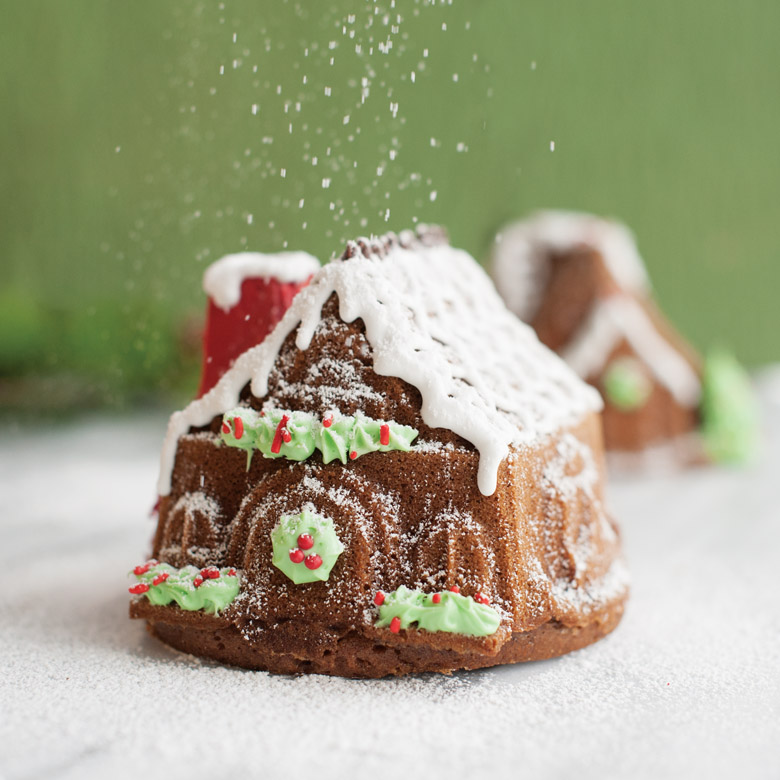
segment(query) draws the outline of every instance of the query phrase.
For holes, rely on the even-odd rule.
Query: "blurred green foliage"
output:
[[[326,260],[351,236],[407,227],[417,220],[447,225],[453,242],[483,259],[497,228],[537,207],[570,207],[615,216],[634,227],[664,309],[697,346],[726,340],[750,365],[777,359],[780,314],[774,298],[780,279],[774,224],[780,193],[780,158],[777,154],[780,3],[715,0],[468,1],[358,0],[313,3],[271,0],[93,2],[88,0],[27,0],[3,6],[0,35],[0,406],[121,404],[174,395],[179,403],[194,391],[198,359],[192,318],[204,307],[199,278],[210,260],[243,248],[264,251],[301,247]]]

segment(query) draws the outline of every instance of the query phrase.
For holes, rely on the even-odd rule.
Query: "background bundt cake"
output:
[[[500,231],[492,250],[492,272],[498,290],[511,310],[534,328],[541,341],[556,352],[583,378],[599,390],[605,402],[603,418],[606,449],[633,454],[658,445],[671,444],[681,460],[698,460],[705,455],[717,460],[744,460],[753,449],[753,405],[748,383],[737,363],[720,353],[709,356],[706,363],[668,322],[653,301],[649,279],[632,234],[623,224],[591,215],[560,211],[541,211]],[[719,399],[714,406],[708,400],[713,393]]]
[[[628,589],[617,530],[604,508],[602,444],[598,396],[504,307],[487,276],[467,253],[450,247],[440,230],[429,230],[350,243],[342,257],[323,267],[297,295],[279,324],[262,343],[241,355],[214,388],[171,419],[161,458],[159,520],[151,561],[137,567],[130,612],[163,641],[186,652],[253,669],[373,677],[422,671],[445,671],[550,657],[587,645],[614,629],[622,613]]]

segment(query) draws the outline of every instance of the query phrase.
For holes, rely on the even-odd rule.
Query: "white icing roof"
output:
[[[609,271],[620,287],[629,292],[649,292],[650,284],[643,262],[638,252],[633,234],[624,224],[588,214],[564,211],[539,211],[524,220],[513,223],[500,232],[494,245],[492,256],[492,273],[497,287],[509,308],[525,321],[533,318],[549,273],[548,265],[550,253],[564,252],[578,245],[587,245],[597,250],[603,258]]]
[[[244,280],[250,278],[274,279],[281,282],[303,282],[320,268],[320,263],[316,258],[304,251],[267,254],[248,252],[227,255],[210,265],[203,276],[203,289],[216,305],[227,311],[239,302],[241,294],[241,286]]]
[[[296,346],[306,350],[321,318],[322,307],[334,292],[338,297],[340,318],[349,323],[361,317],[372,349],[376,374],[401,378],[419,389],[422,397],[422,418],[428,426],[447,428],[471,442],[480,453],[478,484],[482,493],[488,495],[495,491],[498,467],[512,445],[531,443],[581,419],[587,413],[602,408],[598,392],[583,383],[563,361],[540,343],[532,330],[507,310],[488,277],[468,253],[444,244],[430,246],[405,237],[406,249],[395,240],[350,243],[345,254],[351,258],[326,264],[298,294],[273,332],[260,344],[241,355],[211,391],[171,417],[163,449],[158,490],[161,495],[168,494],[178,438],[192,426],[203,426],[238,403],[241,390],[250,381],[253,395],[266,396],[269,373],[286,337],[297,328]]]

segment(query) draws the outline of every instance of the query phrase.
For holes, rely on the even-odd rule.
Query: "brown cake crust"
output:
[[[356,678],[377,678],[427,672],[450,673],[455,670],[476,669],[505,664],[547,659],[580,649],[606,636],[617,626],[623,614],[624,600],[617,601],[595,615],[584,625],[568,626],[556,621],[546,623],[533,630],[513,633],[503,644],[494,643],[458,649],[441,640],[449,636],[410,629],[394,634],[387,631],[365,627],[343,633],[335,633],[325,625],[311,627],[321,641],[308,645],[302,657],[298,643],[289,643],[283,632],[277,637],[273,635],[277,629],[268,629],[266,642],[249,644],[237,627],[226,619],[198,613],[180,614],[181,610],[150,605],[148,601],[136,600],[130,606],[130,617],[145,619],[150,633],[173,648],[192,655],[247,669],[285,674],[313,673]]]
[[[513,448],[499,469],[497,490],[487,497],[477,489],[478,452],[450,430],[428,428],[420,417],[421,399],[418,389],[400,379],[375,375],[371,350],[361,320],[346,325],[338,316],[338,300],[331,297],[308,349],[299,350],[289,335],[270,374],[267,397],[257,400],[246,388],[243,398],[257,409],[270,398],[277,407],[322,415],[331,408],[414,426],[420,432],[412,452],[373,452],[343,466],[339,461],[323,464],[318,452],[303,463],[266,459],[256,452],[248,470],[244,451],[221,445],[217,432],[220,419],[179,439],[170,495],[162,497],[152,556],[171,565],[230,566],[240,570],[241,593],[219,617],[150,604],[142,597],[131,602],[130,616],[147,620],[151,633],[180,650],[238,666],[281,673],[315,672],[353,677],[376,677],[420,671],[449,671],[557,656],[596,641],[617,626],[628,591],[617,529],[604,510],[602,491],[604,472],[601,426],[596,413],[532,446]],[[458,586],[464,595],[485,594],[503,618],[497,632],[484,638],[412,629],[397,632],[375,627],[374,593],[403,586],[432,592]],[[282,514],[298,513],[305,504],[330,517],[345,548],[326,581],[296,585],[271,564],[271,532]]]

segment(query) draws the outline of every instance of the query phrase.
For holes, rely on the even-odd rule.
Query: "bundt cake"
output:
[[[343,255],[315,273],[265,340],[242,354],[207,393],[171,417],[161,456],[159,516],[151,560],[135,568],[130,615],[145,620],[151,633],[178,650],[242,667],[282,673],[312,672],[353,677],[377,677],[429,671],[447,672],[556,656],[586,646],[610,632],[621,618],[628,590],[618,531],[604,506],[601,399],[504,306],[487,276],[466,252],[450,247],[441,229],[429,229],[349,243]]]
[[[638,454],[661,445],[674,451],[676,461],[699,461],[704,455],[721,460],[742,460],[749,449],[750,422],[741,427],[746,436],[724,433],[721,414],[714,420],[711,404],[701,403],[713,393],[722,397],[719,387],[741,385],[741,398],[732,406],[733,418],[747,421],[750,392],[740,368],[719,353],[704,370],[704,362],[665,319],[653,301],[648,277],[631,232],[622,224],[590,215],[560,211],[541,211],[500,231],[492,250],[492,272],[498,291],[511,311],[533,327],[541,341],[556,352],[583,378],[599,390],[606,404],[603,413],[605,445],[609,451]],[[713,380],[705,393],[702,378]]]

